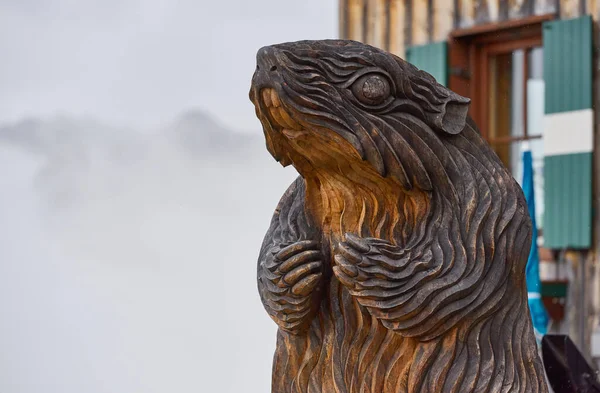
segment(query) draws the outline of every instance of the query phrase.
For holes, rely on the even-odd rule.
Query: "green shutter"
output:
[[[544,225],[543,229],[545,246],[554,249],[586,249],[591,247],[592,221],[592,159],[593,137],[592,82],[592,17],[586,16],[577,19],[552,21],[544,23],[543,30],[545,93],[544,160],[544,189],[545,197]]]
[[[544,234],[544,243],[547,248],[562,249],[566,248],[577,249],[588,249],[591,244],[591,232],[592,222],[591,217],[592,195],[592,153],[579,153],[562,155],[548,156],[544,158],[545,191]]]
[[[546,83],[546,113],[553,113],[592,108],[592,19],[590,15],[576,19],[552,21],[544,23],[543,30],[544,60],[544,76]]]
[[[440,84],[447,86],[448,78],[447,51],[447,42],[439,42],[424,45],[408,47],[406,50],[406,60],[414,65],[418,68],[430,73]]]

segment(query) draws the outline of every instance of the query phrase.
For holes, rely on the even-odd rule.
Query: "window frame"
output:
[[[449,70],[449,88],[457,93],[472,98],[469,114],[478,126],[483,137],[489,143],[496,144],[510,144],[522,141],[541,138],[541,135],[529,135],[527,131],[527,111],[523,110],[523,135],[497,138],[491,139],[489,133],[489,117],[490,111],[488,98],[490,93],[489,78],[489,72],[490,56],[509,53],[522,48],[525,52],[524,75],[528,75],[528,58],[527,53],[533,48],[543,46],[542,31],[543,22],[555,19],[555,14],[547,14],[516,20],[476,26],[472,28],[454,30],[450,33],[448,46]],[[525,87],[523,105],[527,105],[527,91]],[[528,80],[525,76],[524,83]]]

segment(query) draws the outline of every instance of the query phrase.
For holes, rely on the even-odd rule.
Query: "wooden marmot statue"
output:
[[[250,96],[263,127],[268,151],[284,166],[292,164],[301,175],[281,198],[261,249],[258,264],[258,289],[267,312],[279,327],[272,382],[272,393],[525,392],[547,392],[528,309],[524,270],[531,245],[531,225],[523,192],[467,116],[469,101],[437,83],[433,77],[394,55],[361,43],[342,40],[288,42],[259,49]]]

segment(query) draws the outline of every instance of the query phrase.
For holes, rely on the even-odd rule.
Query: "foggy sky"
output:
[[[258,47],[275,42],[336,36],[336,1],[307,1],[33,0],[0,0],[0,348],[0,393],[63,393],[268,392],[276,328],[261,306],[256,285],[256,258],[276,203],[297,174],[292,168],[283,169],[268,154],[247,93]],[[234,130],[252,131],[243,137]]]
[[[17,120],[27,115],[53,115],[57,113],[93,116],[116,123],[148,126],[167,121],[185,108],[196,107],[209,111],[231,128],[242,130],[258,130],[258,125],[247,97],[257,49],[264,45],[292,40],[333,38],[337,36],[337,2],[333,0],[282,1],[278,0],[238,0],[220,1],[198,0],[0,0],[0,51],[2,58],[0,69],[0,123]]]
[[[90,393],[239,392],[260,393],[268,391],[277,328],[260,304],[256,281],[256,264],[259,248],[279,198],[297,175],[292,168],[281,168],[264,149],[264,139],[219,129],[199,113],[189,114],[158,133],[116,128],[78,119],[34,120],[0,127],[0,363],[0,393]],[[204,139],[190,140],[190,132],[212,136]]]

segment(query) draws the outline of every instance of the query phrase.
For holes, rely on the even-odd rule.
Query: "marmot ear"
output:
[[[438,131],[454,135],[460,133],[466,126],[467,117],[470,99],[457,94],[440,84],[428,73],[419,70],[416,74],[410,81],[412,97],[410,97],[420,105],[424,112],[427,123],[434,129]]]

